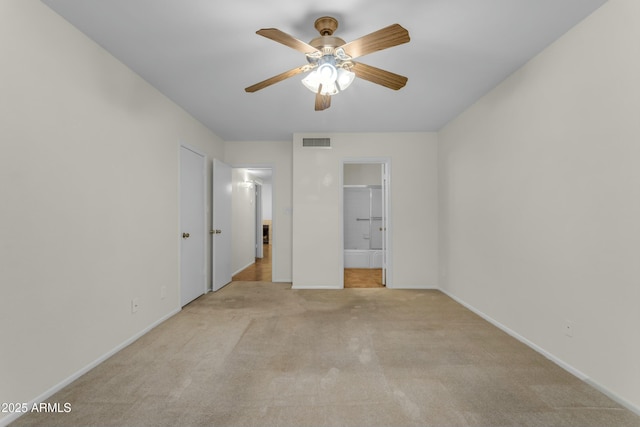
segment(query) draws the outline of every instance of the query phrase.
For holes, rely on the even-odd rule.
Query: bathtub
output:
[[[348,249],[344,249],[344,268],[382,268],[383,252],[380,250],[370,250]]]

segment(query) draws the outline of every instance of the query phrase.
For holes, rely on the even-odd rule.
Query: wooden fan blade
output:
[[[315,103],[315,111],[321,111],[327,109],[331,106],[331,97],[330,95],[326,95],[316,94]]]
[[[384,28],[345,44],[341,46],[351,58],[356,58],[371,53],[409,42],[410,38],[407,30],[398,24],[394,24]]]
[[[291,77],[306,71],[310,68],[306,65],[282,73],[260,82],[246,88],[245,87],[245,91],[252,93]]]
[[[394,73],[371,66],[359,62],[355,63],[351,69],[356,75],[358,77],[394,90],[398,90],[405,86],[408,78]]]
[[[330,107],[331,103],[331,96],[329,95],[321,95],[322,85],[320,85],[317,94],[316,92],[315,103],[315,111],[321,111],[326,109]]]
[[[275,41],[299,51],[303,53],[311,53],[317,51],[317,49],[310,45],[297,39],[292,36],[277,29],[272,28],[258,30],[256,33],[260,35]]]

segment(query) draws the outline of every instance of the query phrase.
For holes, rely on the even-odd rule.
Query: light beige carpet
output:
[[[128,426],[551,426],[640,426],[640,418],[437,291],[372,289],[320,290],[290,290],[290,285],[259,282],[234,282],[216,293],[203,296],[184,310],[50,398],[51,402],[72,403],[71,414],[30,414],[17,420],[14,425],[75,426],[107,425]]]

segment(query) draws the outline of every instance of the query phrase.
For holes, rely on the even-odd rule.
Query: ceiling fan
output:
[[[393,24],[348,43],[332,35],[338,26],[338,21],[332,17],[325,16],[317,19],[314,25],[321,35],[307,44],[275,28],[260,29],[255,33],[290,47],[305,54],[308,64],[289,70],[246,88],[245,92],[254,92],[296,75],[307,72],[309,74],[301,81],[307,88],[316,94],[315,101],[315,110],[320,111],[330,107],[332,96],[346,89],[356,77],[396,90],[404,87],[408,79],[400,75],[355,61],[353,60],[364,55],[409,42],[410,38],[407,30],[398,24]]]

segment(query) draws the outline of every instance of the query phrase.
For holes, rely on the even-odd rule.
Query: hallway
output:
[[[268,282],[272,281],[272,267],[271,252],[272,248],[271,244],[263,244],[263,258],[256,258],[256,262],[238,273],[232,277],[232,281],[264,281]]]

